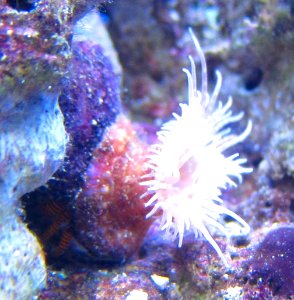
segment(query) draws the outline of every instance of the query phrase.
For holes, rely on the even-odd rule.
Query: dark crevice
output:
[[[7,2],[12,8],[17,10],[18,11],[25,11],[29,12],[35,9],[37,5],[38,1],[36,0],[8,0]]]
[[[263,73],[261,69],[256,67],[247,71],[244,76],[244,83],[246,90],[250,91],[253,90],[259,86],[262,81],[263,77]]]

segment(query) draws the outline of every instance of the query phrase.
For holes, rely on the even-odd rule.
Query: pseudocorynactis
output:
[[[188,28],[201,63],[201,91],[197,89],[195,60],[189,55],[191,69],[183,69],[187,76],[188,86],[188,104],[180,103],[181,114],[173,114],[174,119],[164,124],[158,134],[158,142],[150,147],[150,154],[148,158],[148,166],[151,171],[141,184],[147,186],[147,193],[142,196],[150,195],[150,200],[146,203],[146,207],[153,207],[146,217],[149,218],[161,211],[161,229],[167,231],[174,241],[178,237],[178,246],[181,247],[185,232],[192,230],[196,237],[203,235],[216,251],[226,266],[228,266],[226,258],[210,233],[210,228],[214,227],[225,235],[230,236],[222,221],[222,215],[228,215],[238,222],[249,232],[249,226],[242,218],[222,205],[223,201],[220,197],[223,190],[231,186],[237,186],[235,180],[242,182],[242,174],[250,173],[253,169],[242,165],[248,161],[239,157],[238,153],[225,157],[224,151],[242,141],[249,135],[252,127],[251,121],[249,121],[245,130],[239,135],[232,133],[227,124],[240,121],[244,113],[233,115],[231,110],[232,98],[229,98],[225,104],[217,100],[222,85],[222,77],[220,71],[216,72],[217,82],[212,94],[208,95],[207,68],[205,57],[198,41],[191,28]]]

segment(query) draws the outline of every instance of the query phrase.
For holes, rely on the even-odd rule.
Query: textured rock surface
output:
[[[275,130],[272,136],[268,150],[266,154],[266,159],[264,162],[264,171],[268,173],[268,176],[275,180],[280,180],[286,177],[294,178],[294,138],[293,134],[294,122],[292,115],[290,119],[285,120],[284,124],[281,125],[279,129]]]
[[[142,177],[146,171],[146,167],[144,166],[146,151],[146,147],[138,138],[130,122],[125,117],[120,116],[114,125],[108,128],[100,145],[93,152],[93,156],[91,162],[88,167],[85,177],[85,184],[78,196],[75,205],[75,229],[78,240],[95,256],[101,261],[118,262],[124,262],[137,252],[152,221],[144,219],[148,211],[144,205],[146,199],[140,199],[140,197],[147,189],[139,184]]]
[[[44,287],[46,282],[46,269],[41,247],[34,236],[28,230],[19,217],[17,211],[19,197],[45,183],[58,168],[64,157],[67,138],[63,122],[63,117],[58,104],[61,80],[65,73],[67,60],[70,56],[68,41],[69,28],[68,17],[63,5],[59,6],[60,16],[56,15],[56,3],[41,1],[37,2],[1,1],[0,6],[1,19],[0,24],[0,78],[1,82],[0,91],[0,207],[0,257],[1,299],[31,299],[39,289]]]
[[[3,299],[11,298],[18,299],[31,299],[38,289],[44,287],[46,282],[46,272],[45,263],[41,247],[35,237],[28,230],[25,224],[21,222],[16,212],[19,197],[45,183],[60,165],[64,157],[67,138],[63,122],[63,117],[58,104],[56,94],[43,93],[27,100],[13,109],[10,115],[0,120],[1,167],[0,176],[1,180],[0,187],[1,194],[0,205],[0,246],[1,250],[0,277],[5,288],[1,290]],[[5,264],[8,259],[8,265]]]
[[[34,236],[30,233],[26,227],[12,211],[5,211],[5,217],[2,211],[0,213],[0,237],[1,241],[0,246],[0,299],[32,299],[33,295],[46,286],[46,278],[47,276],[45,262],[41,247]]]
[[[69,15],[61,0],[61,6],[57,9],[55,1],[48,3],[45,1],[40,1],[35,10],[29,12],[13,10],[10,5],[0,5],[1,20],[0,25],[0,37],[1,55],[0,76],[1,80],[0,95],[1,100],[0,105],[0,112],[4,113],[13,108],[18,104],[29,99],[40,92],[46,93],[52,91],[58,93],[58,85],[66,70],[66,62],[70,56],[70,51],[68,41],[70,30]],[[60,19],[56,14],[60,8]]]
[[[1,194],[7,196],[0,199],[5,206],[13,206],[15,201],[22,195],[45,183],[59,166],[63,159],[65,152],[65,147],[67,139],[63,122],[63,117],[57,102],[58,98],[56,93],[41,93],[29,99],[17,107],[0,119],[0,128],[1,132],[0,141],[1,148],[0,149],[1,169],[0,176],[1,180],[0,187]]]
[[[89,27],[84,25],[89,17],[80,21],[74,29],[75,35],[72,42],[72,58],[68,66],[68,75],[64,80],[64,85],[59,99],[59,103],[64,116],[64,125],[70,141],[67,145],[65,158],[62,166],[47,183],[46,187],[42,187],[25,196],[23,200],[28,211],[27,215],[33,229],[39,233],[44,243],[49,257],[63,254],[71,244],[70,237],[74,239],[72,226],[76,221],[75,214],[76,198],[87,182],[87,170],[93,158],[93,152],[99,145],[108,126],[115,122],[116,116],[122,111],[120,95],[120,80],[118,75],[114,73],[112,62],[104,53],[104,49],[99,45],[95,34],[91,35],[92,30],[98,29],[92,25],[101,23],[89,23]],[[39,219],[38,215],[44,213],[44,219]],[[79,230],[76,226],[75,230],[79,235]],[[102,26],[99,31],[104,31]]]
[[[252,264],[252,268],[253,278],[260,281],[261,279],[264,284],[269,285],[274,295],[280,295],[286,297],[290,297],[294,295],[294,271],[292,267],[294,264],[293,252],[294,246],[294,229],[293,224],[289,226],[281,226],[277,228],[274,228],[268,232],[263,240],[253,251]]]

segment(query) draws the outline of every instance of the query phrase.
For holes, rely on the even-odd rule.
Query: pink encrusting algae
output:
[[[222,85],[222,77],[220,71],[216,72],[217,80],[215,88],[211,95],[208,94],[207,67],[204,54],[196,37],[190,27],[189,31],[201,63],[201,90],[197,90],[195,61],[189,56],[191,70],[183,69],[187,76],[188,84],[188,104],[180,103],[181,114],[173,114],[174,119],[164,124],[158,134],[158,142],[150,147],[150,154],[148,158],[148,166],[151,172],[145,176],[141,184],[147,186],[147,192],[142,197],[148,196],[152,198],[145,205],[153,209],[145,216],[148,218],[155,215],[161,218],[161,229],[166,231],[171,236],[173,240],[178,238],[178,246],[181,247],[185,232],[192,230],[196,237],[203,235],[216,251],[227,267],[228,263],[220,248],[211,235],[210,228],[214,227],[228,237],[229,233],[223,224],[221,216],[226,215],[231,217],[243,226],[245,231],[249,232],[249,225],[239,216],[223,206],[221,197],[222,191],[231,186],[237,186],[235,180],[242,183],[242,174],[250,173],[253,169],[242,165],[248,161],[244,158],[240,158],[238,153],[225,157],[224,151],[241,142],[250,134],[252,124],[250,120],[242,133],[237,135],[232,133],[228,125],[242,120],[243,112],[233,115],[231,109],[232,101],[230,97],[225,104],[217,100]]]

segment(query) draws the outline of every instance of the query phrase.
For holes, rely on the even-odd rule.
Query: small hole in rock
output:
[[[246,90],[248,90],[250,91],[258,87],[260,84],[263,78],[263,74],[262,70],[256,67],[254,68],[252,68],[246,71],[244,75],[244,83]]]

